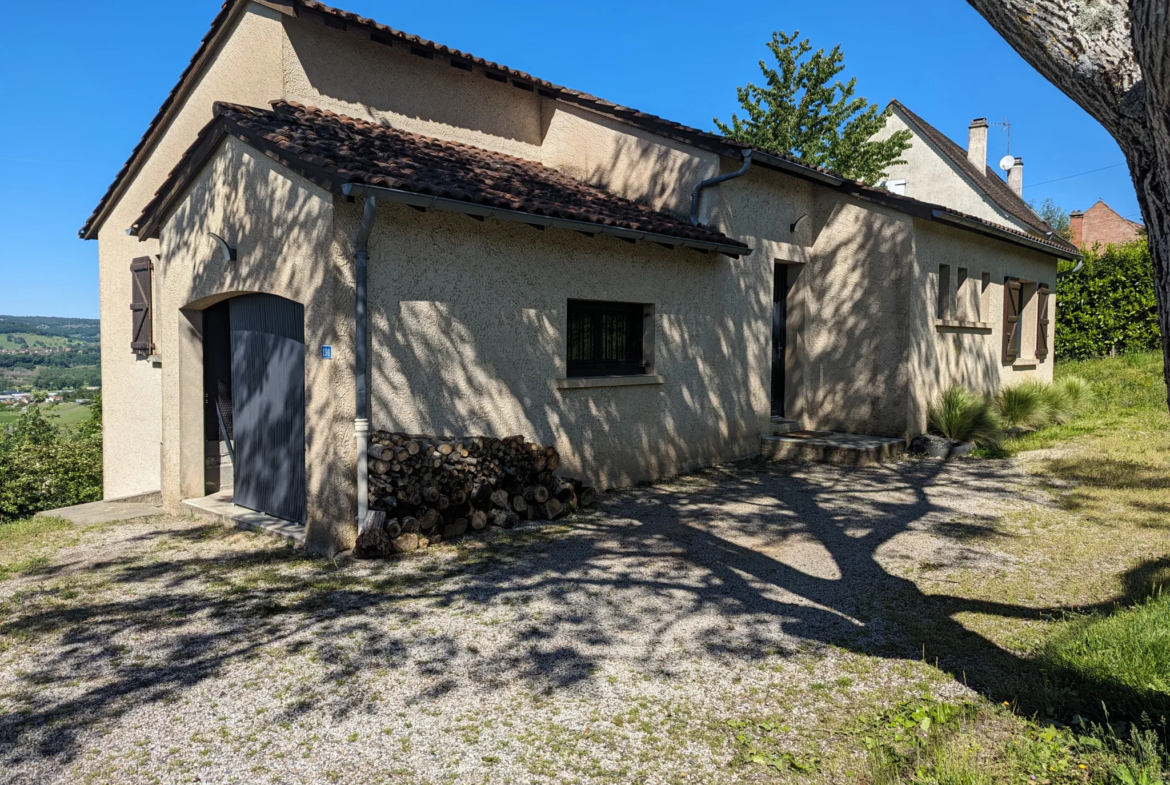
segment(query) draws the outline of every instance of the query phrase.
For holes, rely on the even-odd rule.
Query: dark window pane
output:
[[[577,376],[592,375],[636,374],[644,371],[642,339],[643,305],[635,304],[570,300],[568,306],[568,374]]]

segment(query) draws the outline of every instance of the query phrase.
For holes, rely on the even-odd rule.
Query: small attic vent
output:
[[[452,67],[469,72],[470,72],[474,69],[471,64],[464,61],[455,59],[451,59],[449,62]]]
[[[485,72],[484,75],[489,79],[498,82],[503,83],[507,83],[508,79],[506,76],[498,74],[491,72]]]
[[[347,29],[346,21],[332,16],[326,16],[324,19],[324,24],[329,27],[343,31]]]
[[[433,59],[434,54],[430,50],[415,46],[411,46],[411,54],[428,59]]]
[[[393,40],[386,36],[376,33],[370,33],[370,40],[375,43],[389,47],[393,46]]]

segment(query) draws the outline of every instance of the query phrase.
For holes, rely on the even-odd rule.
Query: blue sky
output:
[[[1039,203],[1050,196],[1067,210],[1085,209],[1100,197],[1128,218],[1141,219],[1122,153],[1103,128],[1020,59],[963,0],[907,0],[892,6],[867,0],[741,2],[725,7],[695,0],[556,2],[446,2],[440,5],[384,0],[336,0],[340,6],[392,26],[622,104],[704,129],[736,110],[735,87],[758,77],[758,63],[773,30],[799,30],[819,48],[842,44],[849,76],[858,77],[858,94],[883,104],[894,96],[965,147],[968,121],[977,116],[1010,121],[1012,152],[1025,160],[1025,197]],[[97,242],[81,242],[76,235],[186,65],[220,5],[220,0],[102,0],[59,0],[53,4],[13,3],[0,30],[0,261],[0,314],[97,317]],[[993,162],[1005,153],[1006,135],[992,128],[988,156]]]

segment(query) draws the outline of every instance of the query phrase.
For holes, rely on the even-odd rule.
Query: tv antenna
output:
[[[1001,160],[1000,164],[1001,168],[1010,169],[1010,164],[1006,167],[1003,166],[1003,161],[1011,156],[1010,143],[1011,123],[1005,118],[1000,122],[988,123],[989,126],[998,126],[1003,128],[1007,135],[1006,144],[1007,149],[1006,150],[1007,155]]]

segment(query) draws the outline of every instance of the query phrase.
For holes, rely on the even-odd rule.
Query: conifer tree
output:
[[[737,89],[738,100],[748,116],[744,119],[732,114],[730,125],[715,118],[715,124],[725,136],[769,151],[791,155],[808,164],[825,168],[849,179],[862,180],[871,185],[879,181],[890,166],[901,162],[900,154],[910,147],[910,131],[900,131],[879,142],[870,138],[883,128],[890,109],[883,111],[855,93],[856,78],[844,83],[834,78],[845,68],[839,45],[826,54],[822,48],[814,53],[808,39],[798,41],[799,31],[789,35],[779,30],[767,45],[777,64],[771,68],[763,59],[759,63],[765,82],[764,87],[751,83]]]

